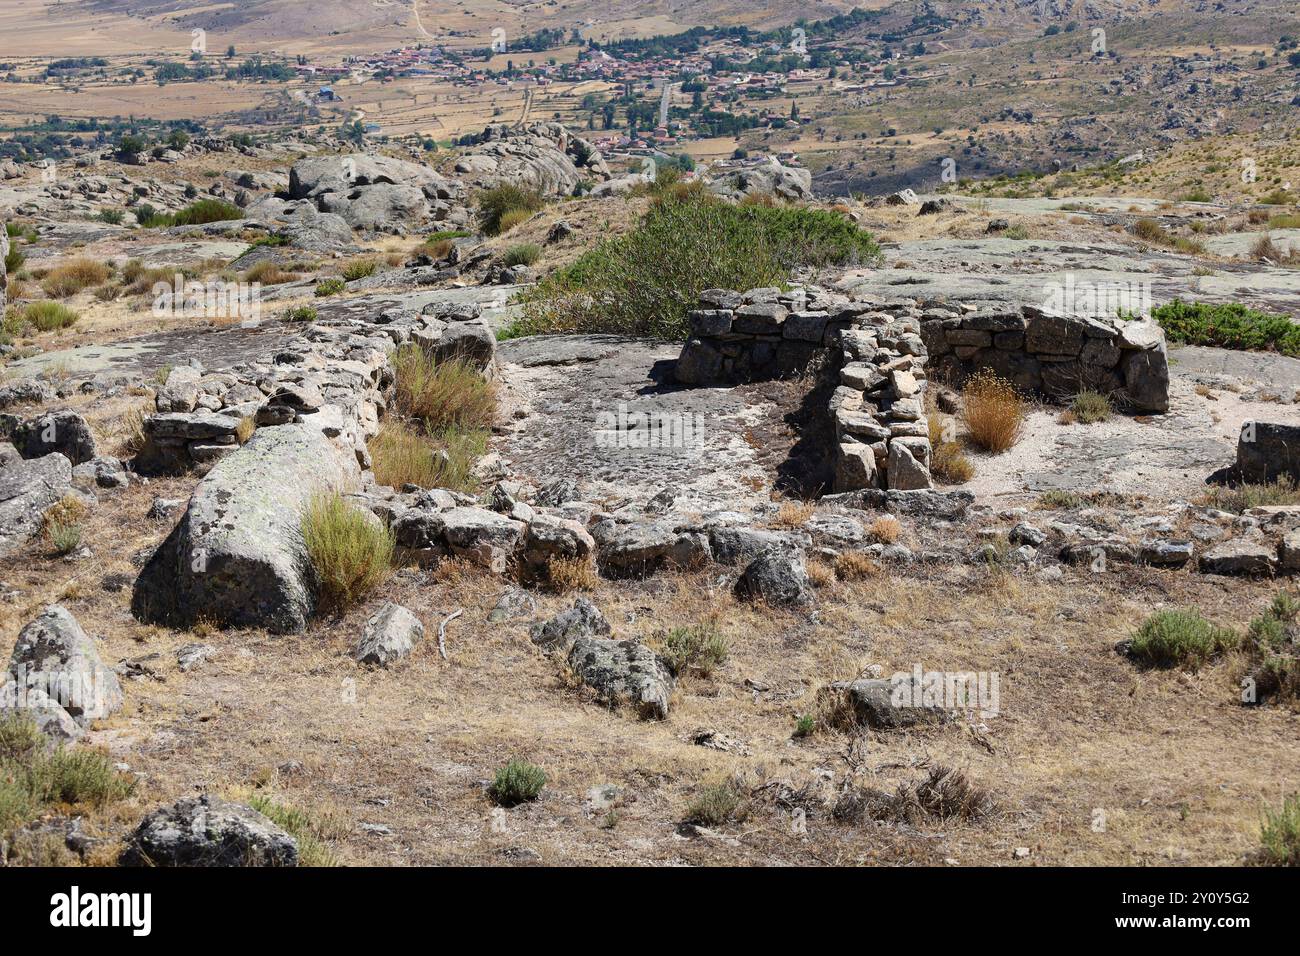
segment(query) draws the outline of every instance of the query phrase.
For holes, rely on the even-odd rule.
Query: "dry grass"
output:
[[[245,271],[243,278],[246,283],[260,283],[264,285],[275,285],[288,283],[302,278],[302,273],[287,269],[278,263],[269,260],[265,260],[254,265]]]
[[[972,442],[981,448],[996,453],[1005,452],[1018,442],[1022,434],[1027,404],[1011,383],[988,370],[980,370],[967,380],[964,390],[963,419]]]
[[[496,388],[469,362],[458,359],[438,362],[417,345],[408,345],[399,350],[394,361],[396,380],[395,405],[402,413],[423,423],[430,432],[451,427],[466,430],[490,428],[494,420],[496,408]]]
[[[874,520],[867,530],[868,535],[872,541],[885,544],[895,544],[899,539],[902,528],[897,519],[891,516],[883,516]]]
[[[379,586],[390,573],[394,546],[393,535],[374,516],[347,502],[336,492],[318,495],[309,505],[302,519],[303,538],[316,578],[319,608],[326,612],[341,613]]]
[[[50,298],[68,298],[86,289],[106,282],[111,274],[111,268],[106,264],[96,260],[82,258],[67,261],[50,270],[42,280],[41,287]]]
[[[400,417],[390,415],[383,422],[378,433],[368,444],[374,473],[378,483],[399,489],[408,483],[427,488],[435,487],[440,471],[434,459],[433,449],[425,435]]]
[[[867,553],[847,551],[842,553],[836,557],[834,571],[841,580],[852,581],[875,576],[880,573],[880,567]]]
[[[800,527],[812,517],[816,511],[815,503],[805,502],[786,501],[781,504],[772,522],[775,526],[793,529]]]
[[[836,579],[836,573],[833,567],[823,561],[814,559],[807,562],[806,571],[809,581],[814,588],[824,588],[834,583]]]
[[[599,582],[594,562],[589,558],[572,558],[553,558],[546,564],[546,578],[550,586],[556,593],[567,594],[577,591],[592,591]]]
[[[970,480],[975,474],[974,466],[964,452],[960,443],[953,436],[956,430],[950,426],[952,419],[941,420],[937,413],[931,412],[929,418],[929,436],[932,448],[930,468],[933,476],[946,483],[962,483]]]

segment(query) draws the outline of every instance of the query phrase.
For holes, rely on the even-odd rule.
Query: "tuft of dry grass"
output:
[[[782,503],[772,523],[777,526],[794,529],[800,527],[815,514],[816,509],[815,504],[808,502],[787,501]]]
[[[302,277],[302,273],[286,269],[278,263],[268,260],[264,260],[247,269],[244,274],[244,281],[251,283],[260,283],[264,285],[273,285],[282,284],[298,280]]]
[[[580,557],[566,558],[560,557],[551,559],[546,566],[546,575],[551,588],[562,595],[577,591],[591,591],[597,586],[599,580],[594,563],[590,558]]]
[[[106,282],[111,274],[111,269],[106,263],[86,258],[71,259],[51,269],[41,281],[41,287],[50,298],[67,298],[91,287],[98,286]]]
[[[495,418],[496,404],[495,387],[469,362],[459,359],[438,362],[418,345],[408,345],[399,349],[394,361],[396,380],[395,404],[402,413],[423,423],[430,432],[451,427],[465,430],[490,428]]]
[[[319,606],[323,611],[343,612],[383,582],[389,574],[395,542],[391,530],[384,527],[374,516],[347,502],[337,493],[324,493],[313,498],[302,517],[302,531],[305,545],[316,576]]]
[[[727,781],[702,787],[685,811],[684,822],[712,828],[716,828],[732,821],[743,819],[745,812],[745,803],[739,789],[731,781]]]
[[[856,823],[866,820],[901,822],[916,826],[932,821],[958,820],[971,822],[983,820],[993,815],[996,809],[996,802],[988,790],[970,781],[962,771],[935,765],[924,780],[914,784],[900,783],[893,794],[872,788],[848,787],[839,794],[832,810],[832,817],[838,821]]]
[[[811,584],[816,588],[821,588],[831,585],[836,579],[835,570],[826,562],[818,560],[810,560],[806,566],[806,573]]]
[[[1073,417],[1073,421],[1086,425],[1107,421],[1113,413],[1112,405],[1108,396],[1094,391],[1083,391],[1074,396],[1068,411]]]
[[[886,544],[893,544],[897,542],[901,533],[901,525],[896,518],[889,516],[882,516],[873,521],[867,530],[868,536],[875,542]]]
[[[962,483],[971,479],[975,473],[974,466],[964,452],[959,442],[949,436],[948,431],[936,415],[932,414],[929,419],[929,435],[932,447],[931,458],[931,474],[943,481],[950,483]]]
[[[994,453],[1003,453],[1018,443],[1023,431],[1026,403],[1012,384],[986,368],[977,372],[967,380],[964,390],[963,417],[972,442],[978,446]]]
[[[868,555],[861,552],[847,551],[838,555],[835,561],[835,573],[842,580],[851,581],[876,576],[880,571],[880,566]]]

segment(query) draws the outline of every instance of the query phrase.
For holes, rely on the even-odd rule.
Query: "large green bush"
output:
[[[1269,350],[1292,356],[1300,355],[1300,328],[1286,316],[1261,312],[1237,303],[1217,304],[1199,302],[1193,303],[1176,300],[1152,310],[1152,316],[1165,331],[1167,338],[1173,342],[1248,350]]]
[[[836,266],[876,261],[880,249],[872,236],[835,212],[810,208],[727,203],[698,188],[676,187],[657,199],[639,225],[628,234],[603,242],[525,294],[523,315],[509,335],[578,331],[615,333],[670,339],[683,338],[687,331],[686,313],[696,306],[700,293],[709,288],[745,289],[786,284],[796,266]]]

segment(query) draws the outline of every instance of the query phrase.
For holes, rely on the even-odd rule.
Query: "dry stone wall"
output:
[[[827,411],[835,419],[835,491],[842,492],[870,488],[916,490],[931,487],[929,428],[923,394],[932,375],[958,386],[974,372],[989,368],[1025,392],[1059,400],[1089,389],[1110,395],[1124,408],[1138,412],[1162,412],[1168,409],[1168,371],[1163,331],[1149,318],[1130,321],[1053,315],[1031,306],[993,310],[960,303],[854,299],[826,290],[762,288],[741,292],[713,289],[702,294],[698,309],[689,313],[691,334],[678,360],[676,379],[684,385],[728,384],[798,374],[814,367],[839,379]]]

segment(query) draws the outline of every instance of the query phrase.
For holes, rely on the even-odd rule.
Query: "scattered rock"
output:
[[[226,802],[214,796],[183,799],[169,807],[161,808],[146,816],[129,837],[119,863],[124,866],[291,867],[298,865],[299,851],[295,839],[260,813],[245,805]]]
[[[425,630],[419,619],[408,609],[392,602],[387,602],[367,620],[363,635],[353,650],[353,658],[360,663],[383,666],[408,655],[413,650],[416,643],[423,639]]]

